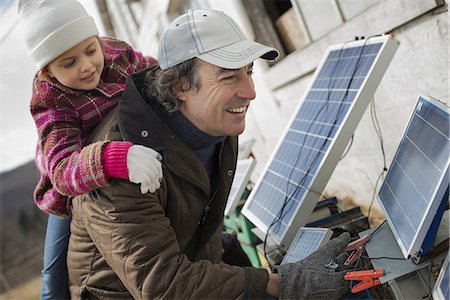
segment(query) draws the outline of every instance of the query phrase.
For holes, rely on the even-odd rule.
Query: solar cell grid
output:
[[[299,261],[307,257],[321,246],[327,242],[328,242],[332,234],[332,231],[326,228],[308,228],[302,227],[297,234],[294,240],[288,250],[281,263],[281,265],[285,264]]]
[[[306,92],[302,103],[294,114],[284,134],[258,182],[245,205],[243,211],[244,215],[265,233],[270,228],[271,235],[277,244],[288,246],[298,228],[306,223],[306,217],[299,221],[298,212],[301,205],[306,202],[315,202],[301,208],[305,215],[310,214],[322,191],[327,179],[332,174],[316,176],[324,165],[330,168],[327,172],[331,173],[337,161],[335,157],[336,153],[342,152],[351,136],[350,126],[356,127],[356,122],[346,126],[346,130],[342,129],[347,122],[350,112],[354,110],[356,100],[360,98],[363,88],[365,88],[365,93],[373,93],[399,43],[390,38],[377,38],[373,40],[355,43],[349,43],[339,46],[331,47],[316,71],[310,87]],[[386,64],[377,72],[376,76],[372,76],[376,64]],[[356,119],[362,117],[363,110],[358,109]],[[296,228],[289,229],[294,219],[297,223]],[[338,136],[341,142],[335,143]],[[364,100],[368,104],[370,98]]]
[[[449,108],[432,99],[421,96],[417,102],[385,179],[379,191],[378,198],[405,258],[418,256],[431,224],[449,184],[450,122]]]
[[[254,158],[251,157],[247,159],[242,159],[238,160],[236,169],[235,174],[225,209],[224,214],[228,216],[235,210],[238,205],[246,186],[247,186],[251,173],[253,170],[256,163]]]

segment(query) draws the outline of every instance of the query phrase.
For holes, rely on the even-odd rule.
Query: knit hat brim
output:
[[[30,57],[35,62],[36,66],[39,70],[43,68],[59,56],[79,43],[90,37],[99,35],[99,33],[95,23],[91,16],[83,16],[67,24],[45,37],[40,43],[30,50]]]

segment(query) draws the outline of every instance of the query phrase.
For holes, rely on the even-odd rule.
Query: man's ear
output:
[[[186,101],[187,99],[187,95],[190,89],[187,81],[185,77],[181,78],[180,78],[176,85],[173,87],[174,91],[173,91],[177,98],[178,99],[182,101]]]
[[[176,94],[176,98],[182,101],[186,101],[187,99],[187,92],[185,91],[178,91]]]

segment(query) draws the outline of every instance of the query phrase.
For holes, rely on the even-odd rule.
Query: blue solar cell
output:
[[[444,194],[449,185],[450,137],[449,133],[450,123],[449,109],[436,101],[420,96],[382,186],[379,191],[378,198],[394,234],[405,257],[418,256],[423,243],[429,230],[434,217],[440,205]]]
[[[310,228],[302,227],[298,232],[295,238],[289,248],[280,265],[299,261],[307,257],[321,246],[328,242],[332,234],[332,231],[326,228]]]
[[[310,87],[305,93],[302,103],[298,108],[277,147],[262,176],[253,190],[242,211],[244,215],[265,233],[270,228],[271,235],[278,244],[290,243],[298,228],[306,224],[308,215],[310,214],[337,162],[336,155],[331,156],[330,152],[342,153],[366,107],[398,45],[397,41],[388,36],[367,41],[352,42],[330,48],[316,71]],[[302,207],[303,220],[299,220],[299,210],[305,201],[308,207]],[[328,169],[325,174],[317,175],[325,164]],[[295,218],[297,223],[295,228],[289,229]],[[356,108],[356,102],[364,103]],[[345,124],[347,129],[344,133],[342,128]],[[346,121],[352,119],[351,125]],[[314,204],[310,205],[311,200]]]
[[[251,174],[255,166],[256,162],[253,157],[245,159],[239,159],[237,163],[235,174],[225,209],[223,213],[227,216],[234,212],[239,203],[247,185]]]

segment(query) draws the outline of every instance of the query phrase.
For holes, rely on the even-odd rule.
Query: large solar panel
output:
[[[433,299],[438,300],[446,300],[450,299],[450,270],[449,266],[450,254],[448,253],[440,272],[435,287],[433,291]]]
[[[282,261],[281,264],[282,265],[299,261],[307,257],[308,256],[320,247],[325,244],[329,241],[332,235],[332,231],[327,228],[314,228],[302,227],[298,232]]]
[[[449,187],[450,140],[449,136],[450,126],[450,109],[445,105],[428,97],[420,96],[413,111],[398,148],[387,174],[378,194],[378,199],[394,235],[400,247],[405,258],[413,258],[421,256],[422,247],[439,207],[449,199],[443,199]]]
[[[342,154],[385,72],[398,46],[398,41],[387,35],[330,47],[315,72],[310,86],[305,93],[279,142],[242,210],[243,214],[264,233],[269,232],[274,242],[287,248],[300,227],[305,225],[318,199]]]
[[[246,186],[248,183],[251,173],[255,166],[256,162],[254,158],[251,157],[247,159],[241,159],[237,161],[237,165],[233,181],[230,192],[225,209],[224,213],[227,217],[235,210],[242,196]]]

